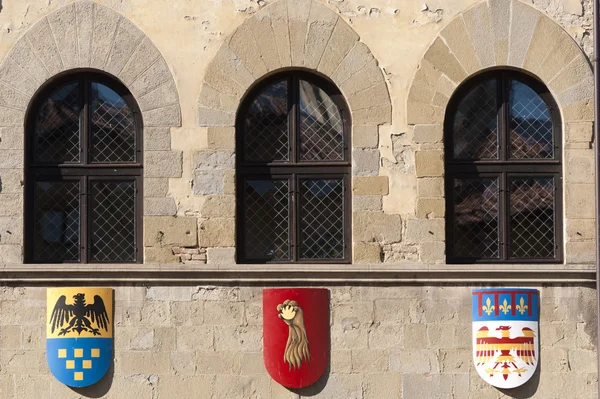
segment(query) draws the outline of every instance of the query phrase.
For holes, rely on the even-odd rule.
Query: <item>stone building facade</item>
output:
[[[436,0],[417,2],[334,0],[254,0],[149,2],[142,0],[31,0],[0,3],[0,280],[0,398],[140,397],[147,398],[290,398],[309,396],[337,398],[591,398],[597,395],[594,190],[593,115],[593,85],[591,61],[592,2],[588,0]],[[132,94],[142,119],[143,214],[138,263],[36,263],[27,258],[27,177],[28,115],[33,100],[56,78],[74,72],[97,71],[119,82]],[[240,196],[236,173],[236,153],[239,149],[239,110],[245,99],[265,79],[283,71],[302,71],[327,80],[340,91],[350,116],[350,188],[348,258],[343,263],[241,263],[239,251]],[[543,84],[553,99],[560,123],[555,125],[560,173],[556,198],[556,260],[547,262],[451,263],[448,254],[447,154],[449,105],[459,89],[487,71],[516,71]],[[109,376],[96,386],[73,391],[52,378],[45,364],[45,288],[66,284],[115,287],[115,357]],[[271,380],[262,362],[262,288],[289,286],[328,287],[331,291],[331,360],[326,376],[311,388],[291,391]],[[531,381],[516,390],[500,391],[484,383],[473,369],[471,333],[471,289],[490,286],[527,287],[540,289],[540,366]]]

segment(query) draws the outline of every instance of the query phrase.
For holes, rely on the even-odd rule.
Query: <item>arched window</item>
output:
[[[341,263],[350,261],[350,199],[348,194],[350,185],[349,118],[346,106],[339,91],[328,81],[305,73],[291,72],[274,76],[266,80],[248,94],[238,115],[237,131],[238,261],[249,263],[276,262],[332,262]]]
[[[557,107],[546,87],[531,77],[513,71],[493,71],[474,78],[458,89],[448,108],[445,125],[445,138],[447,218],[447,258],[450,263],[468,263],[472,262],[511,263],[554,262],[562,260],[562,210],[561,123]]]
[[[52,81],[37,94],[28,112],[26,128],[26,197],[25,230],[26,240],[25,261],[36,263],[77,263],[142,262],[138,250],[141,246],[142,185],[141,118],[138,108],[131,95],[122,84],[102,74],[80,72]]]

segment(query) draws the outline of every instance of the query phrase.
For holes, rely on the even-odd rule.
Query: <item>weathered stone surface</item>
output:
[[[21,165],[19,165],[19,168],[13,169],[0,169],[0,193],[7,194],[23,194],[24,180],[24,173]],[[0,156],[2,156],[2,152],[0,152]]]
[[[0,245],[0,261],[6,263],[22,263],[23,259],[22,254],[22,245]]]
[[[260,55],[264,63],[269,71],[277,69],[283,66],[280,60],[278,49],[272,26],[272,21],[270,13],[270,7],[265,7],[258,12],[251,18],[247,21],[248,27],[255,41],[260,44],[259,47]]]
[[[443,176],[444,172],[443,151],[415,151],[415,166],[417,177],[432,177]]]
[[[508,62],[508,48],[511,11],[511,1],[491,1],[489,5],[492,25],[492,29],[494,34],[495,40],[494,46],[496,58],[496,65],[506,65]]]
[[[522,67],[530,45],[533,32],[539,18],[544,16],[532,7],[517,1],[512,3],[512,9],[510,30],[509,51],[508,64],[513,66]]]
[[[24,155],[22,150],[0,150],[0,169],[10,169],[23,168],[24,165],[23,160]]]
[[[231,49],[240,59],[256,79],[259,78],[268,72],[268,70],[261,56],[261,52],[250,31],[248,28],[247,24],[241,24],[236,30],[228,39],[227,43]]]
[[[180,108],[178,104],[169,106],[152,110],[143,112],[144,121],[145,127],[164,126],[181,126],[181,117]]]
[[[0,245],[23,245],[23,217],[0,217]]]
[[[358,212],[353,214],[353,233],[354,240],[364,242],[375,242],[384,244],[402,241],[402,221],[400,215],[389,215],[382,212]]]
[[[174,246],[193,247],[197,245],[197,219],[192,217],[154,216],[156,217],[146,217],[144,220],[144,245],[150,247],[168,247],[170,248]]]
[[[353,178],[353,195],[359,196],[360,195],[387,195],[389,191],[389,184],[387,176],[357,176]]]
[[[407,242],[419,243],[437,241],[441,242],[445,240],[445,236],[444,234],[445,230],[444,219],[439,218],[437,219],[410,219],[406,221],[407,225],[405,238]]]
[[[471,39],[462,17],[455,18],[444,28],[440,34],[445,40],[454,55],[464,69],[470,74],[477,71],[482,67],[475,52]]]
[[[287,3],[284,1],[274,2],[269,8],[271,18],[271,23],[278,51],[279,58],[281,62],[282,66],[291,66],[290,40],[289,35],[288,20]]]
[[[463,20],[468,31],[478,58],[482,68],[490,67],[496,65],[496,57],[493,45],[489,45],[495,41],[493,32],[489,9],[487,3],[480,3],[480,4],[467,10],[463,15]]]
[[[60,72],[64,69],[51,28],[47,18],[44,18],[32,27],[27,33],[26,37],[33,50],[36,55],[42,62],[50,75],[54,75]]]
[[[21,69],[26,69],[29,73],[26,75],[21,73],[22,79],[29,79],[29,76],[34,79],[38,85],[43,83],[48,77],[48,72],[44,66],[34,53],[28,40],[19,40],[13,47],[7,56],[15,63],[18,64]],[[23,87],[18,82],[12,81],[13,84],[18,87]]]
[[[358,148],[377,148],[379,140],[378,126],[374,125],[370,125],[366,126],[353,126],[352,133],[352,141],[353,147]]]
[[[577,264],[594,263],[595,261],[595,256],[596,246],[594,241],[586,241],[582,242],[566,242],[566,262],[571,263]]]
[[[456,58],[450,51],[441,38],[437,38],[427,51],[424,57],[427,60],[437,69],[444,73],[455,82],[460,82],[467,77],[467,73]]]
[[[235,248],[207,248],[207,264],[227,264],[231,265],[236,263],[236,252]]]
[[[419,124],[415,125],[413,133],[413,139],[415,143],[437,143],[442,141],[443,137],[443,127],[437,124],[435,125],[429,125]]]
[[[575,104],[571,104],[563,107],[563,114],[564,122],[585,121],[593,121],[593,100],[589,99]]]
[[[144,129],[144,151],[151,151],[164,150],[166,151],[171,150],[171,135],[170,128],[166,127],[155,127],[153,128],[148,128]]]
[[[168,178],[150,178],[146,177],[144,180],[144,185],[143,189],[145,197],[164,197],[167,195],[169,188],[169,183]]]
[[[593,184],[595,180],[595,176],[594,172],[595,168],[594,163],[594,154],[593,150],[575,150],[567,149],[564,151],[565,157],[565,166],[566,180],[570,183],[588,183]]]
[[[374,68],[370,68],[364,71],[369,74],[369,78],[364,76],[360,73],[356,77],[356,82],[360,81],[364,85],[363,87],[359,86],[354,87],[353,90],[347,90],[348,86],[342,88],[346,93],[349,96],[348,101],[353,110],[368,108],[375,106],[382,106],[390,104],[390,100],[387,86],[382,76],[379,68],[376,65]]]
[[[548,84],[552,91],[556,93],[562,93],[566,91],[570,88],[585,81],[593,85],[590,81],[592,78],[592,70],[590,65],[585,56],[582,54],[576,58],[567,66]]]
[[[152,110],[178,104],[178,94],[174,82],[170,80],[163,84],[162,84],[153,90],[138,98],[138,103],[142,111]]]
[[[25,116],[24,111],[10,108],[2,107],[0,105],[0,127],[15,126],[22,126]]]
[[[208,145],[209,149],[214,150],[227,150],[231,151],[235,150],[235,127],[210,127],[207,129]]]
[[[224,194],[224,190],[225,184],[224,185],[225,175],[223,170],[197,170],[194,172],[193,189],[195,195],[209,195]]]
[[[380,160],[380,154],[379,150],[357,149],[352,150],[352,167],[354,176],[376,176],[379,174]]]
[[[235,168],[235,154],[232,152],[223,152],[201,151],[195,151],[193,154],[193,164],[195,169],[202,170],[216,170],[231,169]]]
[[[382,197],[379,195],[354,195],[352,205],[354,211],[378,211],[382,210]]]
[[[201,222],[199,226],[198,237],[199,245],[203,247],[235,247],[235,218],[213,218]]]
[[[104,69],[111,51],[115,37],[117,27],[122,17],[113,11],[106,7],[95,5],[94,23],[93,40],[91,50],[91,57],[90,66],[101,70]]]
[[[164,58],[159,58],[156,62],[143,72],[133,81],[129,87],[131,91],[136,97],[141,99],[146,94],[153,91],[165,83],[172,81],[172,76]]]
[[[574,143],[578,142],[587,143],[591,143],[593,139],[593,122],[580,122],[578,123],[566,123],[566,141]]]
[[[444,196],[444,182],[443,178],[422,178],[417,180],[417,191],[419,197],[440,197],[440,198]]]
[[[339,18],[333,31],[331,37],[319,64],[317,68],[318,71],[328,76],[332,75],[358,41],[359,37],[358,35],[343,19]]]
[[[565,66],[569,64],[573,60],[580,55],[581,51],[577,46],[573,44],[573,39],[565,32],[560,28],[560,35],[552,49],[536,71],[536,73],[543,81],[548,82]]]
[[[144,250],[144,263],[155,263],[159,264],[174,263],[179,263],[179,258],[174,255],[171,248],[152,247],[145,247]]]
[[[236,200],[235,196],[231,195],[217,195],[215,196],[211,196],[207,198],[202,207],[201,212],[202,217],[235,217],[235,208]]]
[[[353,115],[353,122],[359,125],[379,125],[389,123],[391,122],[391,105],[386,105],[384,106],[378,106],[370,108],[357,110]]]
[[[423,263],[438,264],[444,263],[445,259],[445,252],[446,246],[444,242],[439,242],[435,241],[433,242],[424,242],[420,244],[420,248],[419,252],[420,254],[420,258]]]
[[[176,215],[177,211],[177,206],[175,202],[174,198],[150,198],[146,197],[144,200],[144,216],[165,216]]]
[[[356,42],[350,51],[337,67],[331,76],[331,78],[338,86],[342,86],[346,82],[355,74],[364,68],[367,64],[374,62],[374,58],[368,47],[363,42]]]
[[[34,94],[38,87],[38,83],[28,76],[20,66],[15,63],[11,58],[5,58],[0,65],[0,80],[9,86],[25,94],[32,95]]]
[[[23,212],[23,193],[17,194],[0,194],[0,216],[22,216]]]
[[[293,66],[303,66],[305,58],[305,42],[308,28],[307,23],[311,7],[313,2],[309,0],[287,0],[288,28],[289,26],[290,47],[291,61]]]
[[[408,102],[407,107],[407,118],[409,124],[439,124],[443,123],[444,115],[444,109],[442,108],[433,106],[428,104],[416,102]]]
[[[55,12],[47,16],[55,40],[58,46],[58,49],[62,63],[65,69],[75,68],[79,66],[77,43],[76,18],[75,6],[72,4],[60,8]]]
[[[326,7],[316,2],[312,2],[308,22],[308,29],[305,46],[305,65],[307,68],[316,69],[320,62],[324,52],[338,19],[337,15]]]
[[[235,114],[228,112],[215,109],[208,108],[200,106],[198,108],[198,112],[197,117],[198,125],[203,126],[233,126],[235,122]]]
[[[445,200],[442,198],[419,198],[417,201],[417,209],[416,214],[418,218],[425,218],[429,219],[438,218],[443,218],[445,215]]]
[[[380,263],[382,260],[382,251],[381,246],[377,243],[357,243],[353,245],[353,263],[358,264],[367,264]]]
[[[154,65],[161,56],[159,51],[149,38],[144,37],[119,75],[125,84],[129,85],[137,79],[141,74],[143,72],[152,65]]]
[[[144,165],[145,163],[144,173],[145,177],[181,177],[182,173],[182,151],[146,151],[145,154]]]
[[[592,219],[567,219],[566,223],[567,241],[585,241],[594,240],[596,235],[595,226],[595,221]]]

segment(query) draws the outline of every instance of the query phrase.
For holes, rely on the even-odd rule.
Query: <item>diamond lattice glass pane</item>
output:
[[[245,121],[244,152],[244,158],[248,161],[260,161],[264,162],[285,161],[289,159],[288,105],[288,83],[286,79],[269,85],[256,96],[250,105],[246,114]]]
[[[80,159],[80,116],[81,108],[80,87],[79,83],[71,83],[60,88],[52,93],[40,108],[36,117],[35,128],[34,158],[36,162],[45,163],[78,163]]]
[[[285,180],[246,180],[244,190],[244,215],[245,229],[244,236],[245,258],[259,261],[272,260],[290,260],[289,229],[290,210],[289,205],[289,182]]]
[[[521,179],[512,179],[510,183],[510,258],[555,258],[555,201],[554,178],[523,178]]]
[[[453,129],[453,158],[458,159],[498,159],[498,125],[497,118],[499,105],[497,101],[497,81],[494,79],[481,82],[460,99],[454,116]]]
[[[308,82],[300,80],[300,159],[303,161],[323,161],[344,160],[344,154],[343,150],[344,146],[343,123],[342,115],[340,111],[329,95],[318,87]]]
[[[552,122],[550,112],[547,106],[540,96],[531,88],[523,83],[513,80],[510,86],[509,106],[510,144],[510,157],[514,159],[553,159],[554,155],[554,144]]]
[[[344,259],[344,184],[342,179],[322,179],[314,180],[302,179],[300,183],[300,213],[299,217],[300,229],[300,259]]]
[[[122,97],[110,88],[99,83],[92,83],[91,114],[91,144],[90,155],[93,163],[115,163],[136,162],[136,130],[133,112]]]
[[[135,182],[93,181],[91,185],[91,260],[98,262],[134,262],[136,257],[135,248],[135,239],[136,235],[135,226],[136,219],[135,202]]]
[[[454,183],[454,256],[461,258],[499,258],[499,224],[498,220],[499,198],[499,188],[497,178],[455,178]]]
[[[34,252],[33,256],[35,262],[80,262],[80,187],[79,182],[61,181],[36,181],[35,185],[34,198],[35,219],[34,236]]]

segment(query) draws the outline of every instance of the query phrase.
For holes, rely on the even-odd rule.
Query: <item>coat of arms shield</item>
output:
[[[532,377],[538,365],[539,349],[539,291],[535,289],[526,289],[507,288],[503,289],[477,289],[472,291],[473,354],[477,372],[488,383],[496,387],[504,389],[515,388],[522,385]]]
[[[329,357],[329,290],[317,288],[276,288],[263,290],[263,336],[264,358],[265,367],[273,379],[282,385],[289,388],[301,388],[311,385],[317,381],[327,368]]]
[[[113,356],[113,290],[109,288],[86,288],[48,288],[47,293],[46,356],[49,367],[53,375],[61,382],[66,385],[79,388],[92,385],[99,381],[107,372],[111,364]]]

